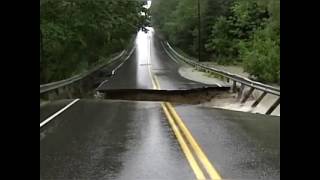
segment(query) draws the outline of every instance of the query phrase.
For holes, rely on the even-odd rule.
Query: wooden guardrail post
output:
[[[245,95],[241,102],[241,103],[245,103],[252,93],[253,93],[254,89],[252,86],[250,89]]]
[[[264,91],[263,94],[261,94],[257,100],[251,105],[252,108],[256,107],[262,100],[266,95],[268,93]]]
[[[59,97],[62,93],[63,95],[63,87],[59,87],[57,90],[57,94]]]
[[[236,81],[233,80],[232,91],[234,94],[236,91]]]
[[[42,93],[44,94],[40,94],[40,99],[48,100],[49,98],[49,97],[48,93]]]
[[[80,97],[84,94],[83,89],[83,84],[80,80],[77,84],[77,87],[79,91],[79,95]]]
[[[243,93],[245,86],[244,84],[241,84],[240,89],[238,93],[238,97],[236,97],[240,100],[243,94]]]
[[[266,113],[266,115],[270,115],[276,108],[280,103],[280,97],[279,97],[268,110]]]
[[[48,100],[50,101],[55,99],[58,95],[55,90],[53,91],[48,92]]]
[[[72,99],[73,98],[72,93],[73,95],[73,87],[71,86],[72,87],[68,86],[70,87],[66,86],[66,89],[65,89],[67,93],[67,98]]]
[[[227,81],[228,78],[223,76],[221,76],[223,80],[223,81]]]

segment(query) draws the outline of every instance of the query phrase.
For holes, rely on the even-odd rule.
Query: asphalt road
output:
[[[43,132],[43,137],[40,142],[40,179],[119,179],[192,179],[194,175],[182,153],[176,140],[164,116],[158,103],[146,102],[110,101],[82,100],[64,113],[57,117],[55,121],[60,122],[52,128],[48,126]]]
[[[184,121],[186,125],[193,134],[194,138],[198,140],[209,159],[224,178],[229,179],[280,179],[280,118],[277,116],[268,116],[260,114],[254,114],[227,110],[217,109],[191,105],[176,105],[176,110]]]
[[[152,85],[152,81],[149,72],[148,68],[150,68],[153,74],[156,75],[161,85],[161,89],[170,90],[185,89],[198,88],[211,86],[218,86],[216,85],[210,85],[201,83],[186,79],[180,76],[178,72],[180,65],[168,57],[163,48],[160,41],[154,34],[155,33],[150,30],[148,34],[141,32],[138,33],[136,43],[136,48],[134,52],[131,57],[127,60],[113,77],[109,79],[109,81],[101,84],[98,90],[111,89],[153,89]]]
[[[196,179],[195,175],[186,158],[175,136],[159,103],[155,102],[125,101],[84,99],[76,103],[45,126],[40,129],[40,179],[127,179]],[[279,117],[269,116],[224,110],[206,108],[199,105],[185,105],[181,104],[174,107],[213,165],[224,179],[280,179],[280,143]],[[103,89],[154,89],[149,70],[156,76],[162,89],[185,89],[202,87],[207,85],[182,78],[178,73],[179,65],[167,57],[158,39],[150,34],[138,33],[136,50],[132,55],[115,74],[98,88]],[[40,121],[49,116],[67,100],[56,104],[52,103],[41,108]]]

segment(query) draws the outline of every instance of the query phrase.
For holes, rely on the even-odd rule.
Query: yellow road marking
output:
[[[211,179],[216,180],[220,180],[222,179],[218,172],[217,171],[210,162],[205,154],[196,141],[193,137],[191,133],[183,122],[182,120],[169,101],[164,103],[160,103],[170,124],[184,153],[187,159],[197,178],[198,179],[205,179],[204,175],[200,168],[198,164],[195,160],[191,152],[179,130],[180,129],[185,136],[186,139],[189,143],[200,161],[205,168],[209,175]],[[152,83],[153,84],[153,88],[156,89],[160,90],[160,84],[157,78],[151,71],[150,65],[151,67],[150,56],[148,59],[148,64],[149,64],[148,68]]]
[[[167,109],[164,104],[165,103],[161,103],[161,105],[169,122],[180,145],[189,163],[195,174],[197,179],[202,180],[206,179],[198,164],[194,158],[191,152],[183,138],[179,130]]]
[[[154,81],[155,79],[155,83],[157,87],[157,89],[161,90],[159,89],[161,89],[160,86],[159,82],[156,76],[154,74],[153,77]]]
[[[163,109],[171,127],[172,128],[175,135],[176,136],[180,146],[187,159],[187,160],[195,174],[195,175],[198,180],[202,180],[206,179],[202,171],[194,157],[191,152],[189,148],[183,138],[183,137],[180,132],[178,127],[176,125],[169,112],[163,102],[161,105]],[[148,57],[148,64],[149,64],[148,68],[150,77],[152,82],[153,88],[154,89],[160,89],[160,85],[156,77],[152,74],[150,66],[152,66],[151,65]]]
[[[156,85],[151,74],[150,68],[148,68],[149,70],[150,75],[153,87],[153,89],[158,89],[159,90],[161,88],[158,88],[157,83]]]
[[[186,137],[193,149],[195,153],[201,162],[212,179],[217,180],[218,180],[222,179],[218,172],[217,171],[210,162],[205,154],[196,141],[193,137],[191,133],[183,122],[182,120],[173,107],[170,103],[167,102],[165,103],[169,111],[173,117],[173,118],[176,122],[178,126]]]
[[[161,89],[159,88],[161,87],[156,85],[154,80],[153,77],[150,66],[151,66],[151,61],[150,63],[151,55],[151,41],[150,39],[149,47],[150,51],[149,56],[147,59],[148,68],[150,79],[151,77],[152,86],[153,84],[153,89]]]
[[[169,102],[165,102],[165,105],[173,117],[173,118],[182,132],[186,137],[187,140],[190,144],[195,152],[195,153],[201,162],[212,179],[217,180],[218,180],[222,179],[218,172],[217,171],[210,162],[205,154],[196,141],[193,137],[191,133],[183,122],[182,120],[175,110],[173,106]],[[155,81],[156,86],[157,84],[158,89],[160,89],[160,85],[156,76],[153,76],[152,80],[153,78]]]

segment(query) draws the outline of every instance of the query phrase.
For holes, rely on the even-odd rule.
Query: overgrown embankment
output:
[[[104,60],[102,57],[107,57],[112,54],[124,50],[131,38],[139,29],[145,29],[147,16],[145,16],[140,12],[147,12],[147,9],[143,8],[143,2],[139,1],[125,0],[55,0],[53,1],[41,1],[40,6],[40,84],[43,84],[68,78],[85,70],[89,69]]]
[[[201,20],[201,27],[200,48],[198,43],[198,14],[197,1],[191,0],[167,0],[153,2],[151,9],[153,26],[164,35],[167,40],[175,46],[192,56],[197,58],[200,49],[202,60],[211,60],[224,65],[236,64],[242,66],[248,73],[262,82],[275,83],[280,84],[280,0],[201,0],[200,8]]]

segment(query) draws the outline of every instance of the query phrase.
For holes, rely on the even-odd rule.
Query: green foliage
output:
[[[217,55],[216,61],[222,64],[228,64],[233,63],[237,61],[242,61],[239,58],[239,47],[238,43],[249,39],[258,27],[261,27],[268,16],[266,9],[253,1],[237,1],[230,7],[230,15],[226,17],[222,17],[218,18],[216,22],[212,28],[211,34],[206,45],[207,50],[212,52]]]
[[[247,42],[242,42],[240,45],[240,57],[243,61],[243,64],[246,71],[255,76],[261,81],[279,83],[280,85],[280,59],[279,61],[280,53],[279,29],[274,29],[268,26],[268,28],[262,29],[257,30],[251,39]]]
[[[232,22],[228,19],[224,17],[220,17],[215,24],[212,29],[211,36],[212,37],[208,39],[208,43],[206,45],[207,50],[211,51],[212,52],[216,55],[216,61],[222,64],[229,64],[233,62],[237,56],[238,48],[237,49],[237,44],[236,40],[238,39],[233,38],[234,34],[234,31],[232,31]]]
[[[262,81],[280,83],[280,36],[279,1],[275,0],[269,1],[241,0],[237,0],[230,6],[230,15],[219,17],[212,27],[211,34],[206,45],[207,50],[211,52],[216,56],[215,59],[219,64],[229,64],[237,62],[242,62],[245,70],[257,78]]]
[[[146,26],[148,16],[143,16],[141,12],[148,14],[148,11],[142,7],[142,2],[131,0],[56,0],[52,1],[47,1],[41,4],[40,11],[40,26],[43,42],[42,46],[43,58],[40,62],[40,84],[63,79],[90,67],[98,61],[100,56],[107,56],[124,48],[133,34]]]
[[[275,0],[263,2],[259,5],[266,7],[268,11],[270,16],[265,22],[264,25],[257,29],[252,35],[248,41],[241,42],[239,45],[240,47],[240,58],[242,59],[245,70],[260,80],[260,81],[277,83],[280,84],[280,2]]]
[[[197,0],[160,0],[153,2],[151,9],[152,16],[152,20],[154,27],[164,35],[171,43],[192,55],[197,55],[199,50],[198,43],[198,23],[198,15]],[[233,0],[200,0],[201,6],[201,47],[201,51],[203,56],[207,56],[207,52],[204,45],[210,33],[212,24],[216,18],[227,13],[229,4]]]
[[[242,64],[245,70],[262,81],[279,83],[280,73],[280,0],[200,0],[201,4],[201,50],[202,58],[209,58],[221,64]],[[152,15],[152,22],[155,28],[164,35],[164,37],[174,45],[193,56],[197,56],[199,50],[198,43],[198,17],[197,0],[158,0],[153,2],[151,11]]]

